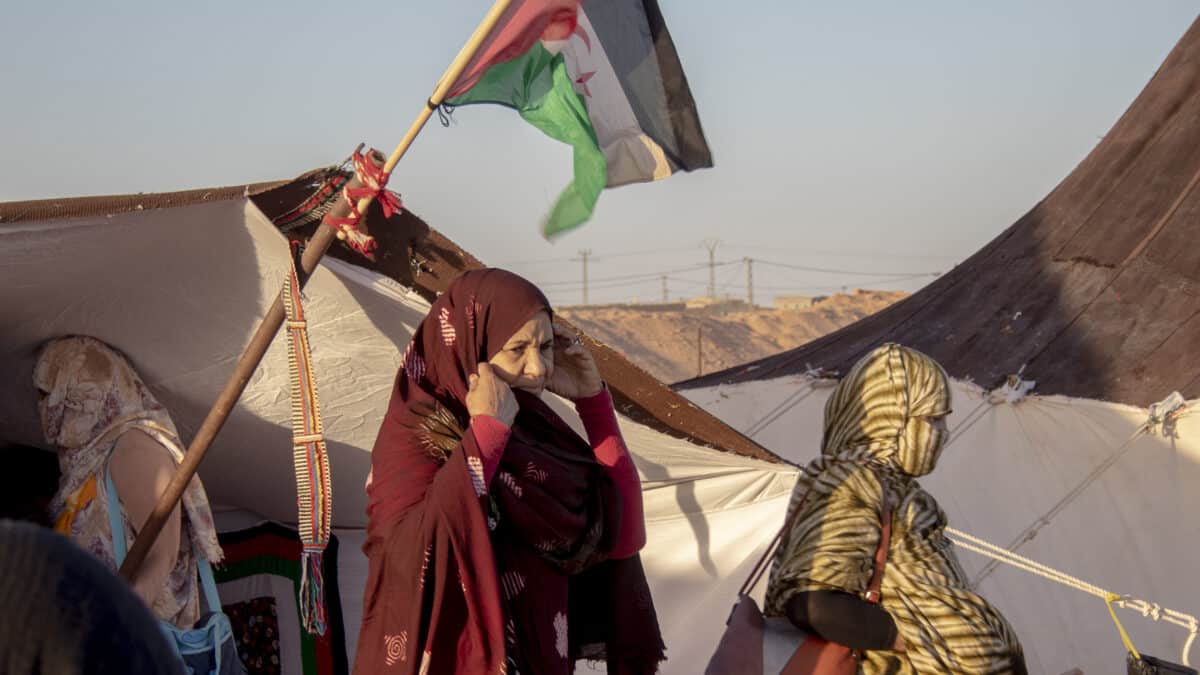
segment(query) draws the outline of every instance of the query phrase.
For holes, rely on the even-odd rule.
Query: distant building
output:
[[[713,314],[722,314],[749,310],[753,309],[745,300],[728,298],[716,298],[704,296],[687,299],[685,303],[686,309],[692,311],[700,311]]]
[[[775,296],[774,305],[777,310],[791,311],[802,310],[811,308],[827,299],[828,296],[811,296],[794,295],[790,296]]]
[[[585,305],[565,305],[554,308],[559,313],[566,313],[584,311],[593,311],[609,309],[623,309],[647,312],[683,312],[686,308],[685,303],[681,300],[677,302],[659,303],[600,303]]]

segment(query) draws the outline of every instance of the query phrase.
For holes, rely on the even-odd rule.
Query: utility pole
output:
[[[664,304],[669,302],[668,283],[667,275],[661,276],[662,290],[662,301]]]
[[[709,255],[709,278],[708,298],[716,299],[715,251],[720,241],[714,238],[704,239],[703,245],[708,249]]]
[[[702,342],[703,334],[703,324],[698,325],[697,342],[697,377],[703,376]]]
[[[753,259],[748,257],[744,258],[746,266],[747,280],[746,278],[748,303],[752,309],[754,306],[753,275]]]
[[[582,260],[582,302],[584,306],[589,305],[588,282],[588,259],[592,252],[590,249],[583,249],[578,252],[580,257],[575,260]]]

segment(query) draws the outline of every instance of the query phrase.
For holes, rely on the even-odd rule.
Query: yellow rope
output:
[[[979,538],[952,528],[946,528],[946,536],[956,547],[991,558],[995,561],[1006,564],[1105,600],[1108,607],[1131,653],[1137,654],[1115,615],[1113,604],[1139,613],[1144,617],[1156,621],[1164,621],[1188,630],[1188,636],[1182,648],[1181,657],[1184,665],[1190,665],[1188,655],[1192,645],[1200,631],[1200,622],[1196,617],[1140,599],[1116,594],[1049,566],[1020,555]]]
[[[1122,640],[1128,652],[1132,654],[1135,658],[1140,660],[1141,656],[1133,644],[1129,636],[1118,618],[1112,603],[1115,600],[1120,600],[1120,596],[1111,592],[1106,594],[1105,599],[1106,605],[1115,624],[1120,634]]]

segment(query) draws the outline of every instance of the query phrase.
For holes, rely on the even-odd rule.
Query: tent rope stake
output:
[[[150,549],[224,423],[231,413],[285,319],[281,290],[239,360],[232,374],[198,430],[176,472],[138,534],[120,570],[120,576],[127,582],[132,582]],[[496,0],[486,15],[438,82],[428,102],[422,102],[419,114],[382,168],[385,181],[432,115],[433,109],[427,103],[440,104],[511,4],[511,0]],[[307,279],[337,236],[334,227],[322,226],[312,237],[301,258],[302,277]],[[374,198],[368,194],[353,205],[341,199],[332,211],[339,217],[346,217],[354,209],[364,214]]]

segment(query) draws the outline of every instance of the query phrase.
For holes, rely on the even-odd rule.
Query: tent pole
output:
[[[232,411],[283,322],[285,317],[281,296],[277,296],[239,360],[233,373],[203,422],[172,479],[158,501],[155,508],[141,528],[120,570],[120,577],[131,583],[150,549],[221,428]],[[389,175],[420,132],[434,111],[442,102],[488,36],[500,21],[512,0],[497,0],[438,82],[432,95],[384,165],[383,173]],[[311,274],[338,234],[333,227],[321,225],[311,239],[300,260],[304,278]],[[343,197],[335,208],[334,217],[344,217],[350,210]],[[357,208],[364,216],[373,198],[368,196],[358,202]]]

